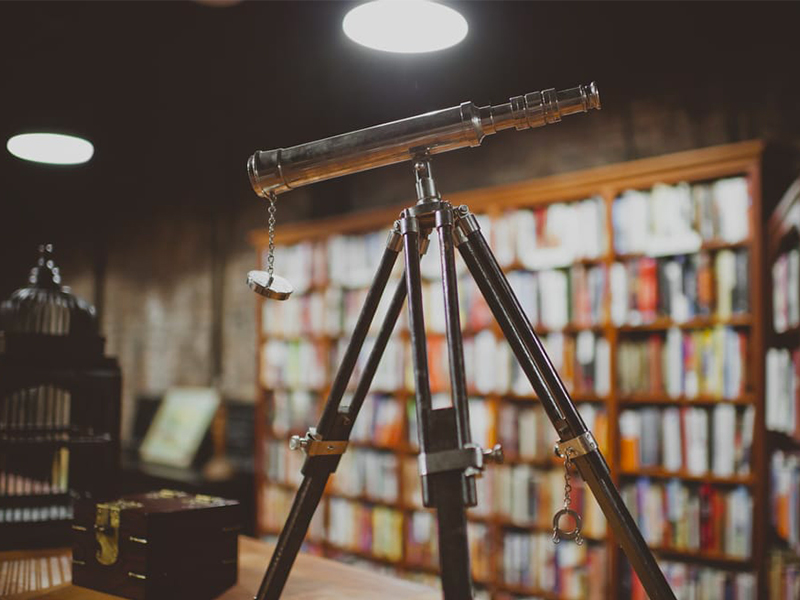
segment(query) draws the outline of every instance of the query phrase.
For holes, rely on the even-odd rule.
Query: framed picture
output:
[[[202,440],[212,421],[221,401],[219,393],[216,389],[203,387],[175,387],[168,390],[148,429],[139,451],[141,459],[146,462],[154,463],[184,468],[191,466]]]

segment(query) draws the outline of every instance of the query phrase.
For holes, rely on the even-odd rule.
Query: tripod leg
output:
[[[589,432],[579,413],[528,320],[473,217],[466,216],[461,224],[462,235],[458,248],[479,288],[484,296],[519,362],[558,433],[561,442],[573,441]],[[572,459],[583,478],[592,491],[651,600],[676,600],[665,578],[613,483],[606,461],[595,445],[591,450]]]
[[[420,264],[418,251],[420,235],[419,223],[415,217],[406,216],[400,222],[404,245],[409,322],[415,378],[417,422],[420,448],[420,465],[427,465],[427,456],[441,456],[459,448],[456,414],[452,408],[432,410],[424,320],[422,306]],[[468,546],[465,498],[462,488],[464,476],[464,470],[442,470],[429,473],[424,469],[421,474],[423,499],[425,506],[436,508],[439,530],[439,548],[442,585],[445,600],[468,600],[473,598]]]
[[[367,393],[380,360],[402,309],[406,293],[405,278],[399,282],[348,411],[340,411],[340,403],[355,365],[401,246],[399,234],[395,231],[391,235],[377,273],[366,299],[347,349],[337,372],[317,429],[318,437],[326,441],[345,441],[349,438],[355,419]],[[281,532],[269,565],[256,596],[256,600],[277,600],[280,596],[315,511],[319,503],[330,475],[335,471],[343,449],[337,453],[331,454],[309,452],[303,467],[304,478],[296,494],[288,517]]]

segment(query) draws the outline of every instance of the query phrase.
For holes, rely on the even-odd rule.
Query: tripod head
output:
[[[478,107],[470,101],[457,106],[432,112],[287,148],[255,152],[248,160],[247,169],[253,189],[262,197],[341,176],[413,159],[421,155],[433,155],[469,146],[479,146],[486,136],[511,127],[522,130],[559,122],[563,116],[601,108],[598,89],[593,81],[588,85],[557,91],[553,88],[514,97],[508,103],[492,106]]]

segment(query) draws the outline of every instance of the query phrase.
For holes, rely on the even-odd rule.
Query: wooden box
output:
[[[237,581],[238,535],[240,519],[238,502],[213,497],[162,490],[145,494],[127,496],[116,501],[95,504],[89,501],[78,502],[75,508],[73,554],[73,582],[78,585],[136,600],[150,600],[184,598],[205,599],[215,597]]]

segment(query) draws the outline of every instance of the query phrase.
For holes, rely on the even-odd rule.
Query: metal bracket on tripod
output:
[[[569,440],[557,442],[554,448],[554,453],[561,458],[568,458],[573,459],[587,454],[593,451],[597,451],[599,447],[593,435],[590,431],[586,432]]]
[[[346,450],[348,445],[348,441],[336,440],[331,440],[327,441],[322,439],[315,427],[310,427],[305,436],[294,435],[290,438],[289,445],[291,450],[301,450],[308,456],[319,456],[342,455]]]
[[[490,450],[484,450],[479,446],[472,443],[463,448],[429,453],[420,453],[418,457],[419,472],[421,476],[448,471],[464,471],[466,476],[479,475],[485,468],[488,463],[502,463],[504,458],[501,445],[497,444]]]

